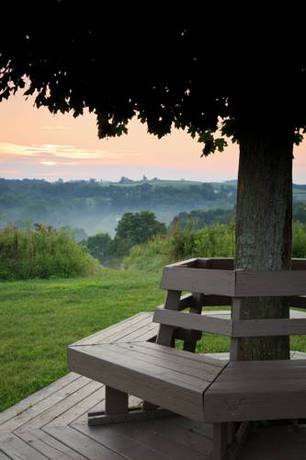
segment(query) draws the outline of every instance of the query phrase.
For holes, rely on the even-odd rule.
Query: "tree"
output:
[[[30,83],[25,95],[36,94],[36,107],[47,106],[52,113],[72,111],[76,117],[86,109],[96,114],[99,137],[116,136],[127,132],[128,121],[135,116],[148,125],[148,131],[160,137],[168,134],[173,126],[184,129],[204,144],[203,155],[225,148],[225,136],[240,144],[237,210],[236,267],[248,270],[274,270],[289,269],[291,257],[292,157],[293,144],[300,141],[306,121],[305,62],[294,63],[290,52],[290,59],[286,60],[285,45],[271,30],[271,21],[267,20],[267,27],[273,39],[269,41],[260,15],[260,34],[254,29],[254,42],[247,39],[246,28],[240,28],[244,21],[239,21],[239,32],[237,39],[233,33],[235,25],[230,22],[230,28],[226,28],[218,13],[217,30],[212,34],[208,26],[209,13],[191,23],[184,8],[181,21],[172,16],[170,22],[164,11],[151,9],[149,22],[146,8],[129,15],[123,8],[100,12],[100,7],[93,2],[77,4],[68,0],[49,0],[44,2],[44,11],[37,20],[37,5],[33,2],[26,2],[25,11],[18,11],[23,20],[11,34],[2,28],[0,34],[0,98],[7,98],[19,88],[25,88],[25,76]],[[289,344],[287,337],[241,340],[240,358],[288,358]],[[288,317],[288,305],[279,299],[253,299],[244,301],[241,311],[242,318],[261,317]],[[270,45],[278,41],[279,53]],[[239,53],[239,44],[248,50]],[[247,28],[251,30],[251,23],[247,20]],[[217,36],[222,47],[218,47]]]
[[[108,265],[112,256],[112,240],[110,236],[106,233],[98,233],[98,234],[91,236],[86,240],[85,244],[89,252],[93,257],[97,259],[104,265]]]
[[[133,246],[143,243],[152,239],[157,235],[166,233],[166,225],[156,220],[155,213],[148,211],[142,211],[138,213],[134,213],[126,212],[121,218],[116,228],[116,234],[113,241],[114,250],[119,257],[126,255]]]

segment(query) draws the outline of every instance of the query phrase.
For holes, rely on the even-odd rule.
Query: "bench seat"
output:
[[[115,389],[138,397],[176,413],[190,418],[194,420],[203,420],[203,395],[228,363],[210,357],[147,342],[135,342],[129,343],[117,342],[119,343],[88,345],[70,346],[68,353],[69,368],[72,370]]]
[[[194,420],[214,423],[268,419],[306,418],[306,360],[270,361],[223,361],[203,355],[175,349],[149,342],[135,342],[127,343],[119,342],[102,344],[70,346],[68,356],[70,369],[113,388],[133,395],[181,415],[188,417]]]
[[[224,369],[205,394],[204,405],[205,419],[210,422],[231,421],[244,421],[290,419],[306,418],[306,359],[292,360],[250,361],[231,361]]]

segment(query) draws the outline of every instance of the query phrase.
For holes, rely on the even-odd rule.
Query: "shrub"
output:
[[[145,244],[136,246],[132,248],[129,254],[124,260],[124,267],[150,271],[160,269],[166,264],[193,257],[230,257],[234,256],[235,242],[235,228],[233,224],[216,224],[204,227],[199,230],[195,230],[190,227],[183,230],[177,229],[170,233],[165,237],[158,237]],[[293,246],[292,257],[306,257],[306,224],[294,223],[293,228]]]
[[[298,222],[296,222],[293,227],[293,257],[301,258],[305,258],[306,256],[306,224],[302,224]]]
[[[40,278],[85,276],[95,273],[98,269],[99,264],[94,258],[89,255],[86,249],[74,241],[67,231],[55,229],[51,227],[42,225],[37,225],[25,229],[21,229],[11,226],[6,227],[0,231],[0,279],[5,280]]]

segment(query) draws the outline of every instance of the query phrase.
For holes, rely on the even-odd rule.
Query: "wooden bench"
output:
[[[105,384],[107,389],[105,414],[99,414],[94,423],[128,420],[136,417],[165,415],[170,411],[198,421],[214,423],[214,459],[235,458],[239,449],[239,444],[248,422],[254,420],[293,419],[306,418],[306,360],[282,361],[237,361],[237,345],[241,337],[306,334],[306,319],[295,319],[239,320],[240,299],[244,296],[282,295],[289,298],[291,306],[306,307],[306,299],[300,295],[306,294],[306,266],[299,261],[292,263],[295,271],[266,274],[234,271],[232,259],[194,259],[165,267],[161,286],[167,290],[165,305],[155,311],[153,321],[160,324],[156,343],[149,343],[139,339],[115,343],[111,341],[70,346],[68,355],[70,369]],[[223,334],[231,338],[230,361],[224,361],[193,353],[203,332]],[[202,308],[208,305],[232,305],[232,319],[223,319],[202,314]],[[145,401],[143,411],[132,414],[128,413],[128,393],[137,396]],[[178,339],[183,341],[183,350],[174,349],[175,343]],[[193,292],[182,297],[182,289]],[[286,286],[286,274],[289,280]]]

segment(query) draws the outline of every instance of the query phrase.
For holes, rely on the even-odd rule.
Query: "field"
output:
[[[64,280],[1,282],[0,310],[0,411],[8,407],[67,373],[66,356],[66,348],[68,344],[141,311],[148,311],[163,302],[164,292],[159,289],[160,274],[129,271],[102,270],[100,277]],[[206,335],[199,347],[199,351],[225,351],[228,347],[228,339],[218,336]],[[306,341],[298,338],[293,345],[294,349],[306,352]]]

